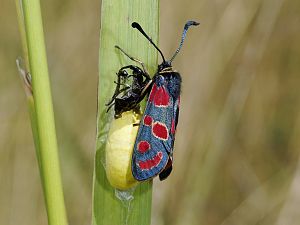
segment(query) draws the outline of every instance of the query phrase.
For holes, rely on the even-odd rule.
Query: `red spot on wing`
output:
[[[156,107],[165,107],[169,105],[170,96],[166,90],[165,86],[161,86],[159,87],[155,84],[154,84],[150,93],[149,100],[152,104],[152,101]]]
[[[171,128],[171,132],[174,136],[175,132],[175,124],[174,119],[172,119]]]
[[[157,91],[157,86],[154,82],[154,84],[151,90],[149,97],[149,101],[152,102],[153,102],[154,97]]]
[[[158,138],[163,140],[167,140],[168,138],[168,130],[165,124],[160,122],[155,122],[152,127],[152,132],[154,136]]]
[[[159,151],[153,158],[145,161],[140,161],[138,162],[138,166],[139,166],[141,170],[148,170],[153,169],[151,168],[158,166],[161,161],[163,156],[162,152]]]
[[[167,91],[166,90],[165,86],[160,86],[162,87],[158,87],[155,95],[154,96],[154,105],[158,107],[165,107],[169,105],[170,96],[169,95]]]
[[[152,124],[152,120],[153,121],[151,116],[147,115],[144,117],[143,123],[144,121],[144,125],[149,126],[153,125]]]
[[[140,141],[137,146],[138,150],[140,153],[144,153],[150,149],[150,147],[151,147],[149,142],[145,141]]]

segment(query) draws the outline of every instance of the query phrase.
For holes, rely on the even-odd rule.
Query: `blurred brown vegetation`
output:
[[[171,56],[178,45],[183,24],[189,19],[199,20],[202,24],[189,32],[184,48],[172,65],[182,73],[183,79],[180,119],[176,140],[174,170],[170,178],[163,182],[154,181],[152,225],[205,225],[261,224],[268,225],[299,224],[300,215],[297,211],[300,203],[300,167],[299,163],[300,131],[300,74],[300,2],[296,0],[240,0],[186,1],[161,1],[161,20],[160,45],[167,58]],[[100,14],[100,1],[87,2],[76,0],[57,1],[42,1],[42,8],[50,74],[51,79],[66,201],[70,225],[90,224],[91,212],[92,173],[95,138],[97,78]],[[20,224],[25,225],[46,224],[46,216],[25,98],[14,60],[22,53],[17,23],[14,1],[3,0],[0,9],[0,94],[0,224]]]

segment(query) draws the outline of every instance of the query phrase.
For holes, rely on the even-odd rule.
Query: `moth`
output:
[[[134,144],[131,163],[132,176],[139,181],[143,181],[151,179],[158,175],[161,181],[165,179],[170,175],[172,170],[174,145],[176,129],[178,123],[180,100],[181,85],[182,79],[180,73],[173,69],[172,63],[182,47],[188,30],[191,26],[196,26],[200,23],[193,21],[188,21],[185,25],[182,34],[181,41],[179,46],[170,60],[166,60],[162,52],[154,43],[137,22],[132,22],[132,27],[137,29],[156,49],[162,57],[162,62],[158,67],[157,71],[151,79],[151,77],[142,61],[131,56],[118,46],[116,48],[133,61],[141,66],[130,65],[122,67],[117,74],[118,78],[115,92],[107,105],[109,110],[114,105],[115,113],[115,118],[121,117],[123,113],[131,110],[138,111],[140,102],[147,96],[147,100],[146,107],[139,125],[137,136]],[[131,77],[132,81],[129,86],[127,82]]]

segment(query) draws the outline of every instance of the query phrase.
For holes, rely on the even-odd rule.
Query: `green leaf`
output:
[[[93,206],[93,225],[149,225],[151,220],[152,182],[145,182],[137,186],[133,194],[134,199],[132,201],[122,202],[116,196],[115,190],[108,182],[103,164],[105,146],[111,118],[111,114],[106,113],[105,103],[110,99],[115,88],[114,81],[116,77],[115,73],[124,65],[135,64],[113,47],[117,45],[124,49],[129,54],[143,61],[151,75],[157,70],[157,52],[143,36],[136,30],[131,27],[131,23],[135,21],[139,23],[150,36],[156,44],[158,40],[159,20],[159,4],[158,0],[134,0],[128,1],[102,0],[99,60],[99,76],[98,99],[97,130],[97,138],[94,173]]]

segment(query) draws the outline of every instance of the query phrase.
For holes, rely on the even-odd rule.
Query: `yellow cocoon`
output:
[[[139,126],[133,124],[139,124],[141,117],[142,116],[132,111],[128,111],[123,113],[121,118],[116,119],[112,121],[108,136],[105,153],[106,155],[106,173],[108,180],[112,186],[118,189],[124,190],[132,187],[138,183],[132,175],[131,165],[133,149],[135,141]]]

